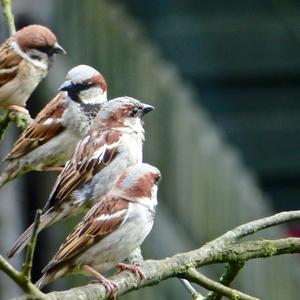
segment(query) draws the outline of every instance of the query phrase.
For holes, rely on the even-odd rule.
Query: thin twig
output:
[[[186,279],[193,282],[198,284],[211,291],[214,291],[227,297],[231,299],[237,300],[235,299],[244,300],[259,300],[259,299],[248,295],[234,289],[232,289],[212,280],[201,274],[194,268],[188,268],[188,269],[185,275],[184,275]]]
[[[243,261],[240,261],[236,262],[231,262],[225,265],[226,270],[222,275],[220,278],[219,283],[224,285],[226,286],[230,286],[230,285],[237,275],[238,273],[245,264],[245,262]],[[222,296],[222,295],[215,292],[210,292],[205,299],[208,300],[221,300]]]
[[[234,229],[227,232],[212,242],[219,240],[230,241],[236,240],[255,233],[261,230],[278,225],[292,221],[300,220],[300,210],[282,212],[269,217],[264,218],[247,223],[237,227]]]
[[[246,262],[240,261],[237,262],[232,262],[228,263],[225,267],[226,268],[226,272],[222,275],[219,281],[220,283],[224,285],[229,286],[235,278],[240,270],[242,269]]]
[[[31,273],[33,257],[36,244],[36,242],[38,234],[38,228],[40,223],[40,219],[42,212],[39,208],[36,212],[33,230],[30,242],[27,247],[25,262],[24,261],[22,273],[27,280],[30,281],[31,281]]]
[[[17,127],[22,131],[24,131],[27,127],[29,125],[33,122],[33,120],[30,115],[26,113],[20,112],[11,111],[9,114],[9,119],[16,124]]]
[[[35,285],[26,279],[22,272],[19,272],[16,270],[0,255],[0,269],[5,273],[15,282],[16,282],[26,295],[26,299],[33,299],[32,296],[35,299],[46,299],[46,295],[41,292]]]
[[[197,291],[196,291],[189,281],[185,279],[180,279],[180,280],[187,290],[191,295],[194,300],[202,300],[205,298]]]
[[[22,131],[24,131],[28,125],[30,125],[33,121],[29,114],[24,113],[20,112],[8,111],[7,109],[0,117],[0,140],[2,140],[4,136],[4,134],[8,126],[11,121],[14,122],[17,127]]]
[[[46,296],[31,282],[31,277],[32,261],[37,237],[40,218],[42,212],[41,210],[37,210],[35,218],[33,232],[31,240],[27,248],[26,257],[22,272],[16,270],[0,255],[0,268],[14,281],[21,287],[27,296],[28,299],[45,299]]]
[[[11,35],[13,35],[16,31],[14,19],[14,17],[12,13],[11,6],[11,0],[1,0],[1,2],[3,9],[3,14],[6,19],[8,26],[10,34]]]
[[[4,259],[2,255],[0,255],[0,269],[4,272],[14,281],[20,286],[23,285],[24,281],[22,280],[21,279],[20,275],[22,274],[16,270],[11,266],[9,262]]]

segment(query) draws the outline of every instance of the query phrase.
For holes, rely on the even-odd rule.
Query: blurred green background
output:
[[[93,65],[106,77],[109,87],[109,98],[127,94],[156,106],[156,110],[145,117],[146,136],[145,149],[145,160],[161,169],[163,176],[159,193],[160,204],[154,229],[143,246],[144,258],[161,258],[198,247],[239,224],[283,210],[298,209],[300,164],[300,100],[300,2],[291,0],[205,1],[188,0],[184,1],[166,0],[162,1],[130,0],[120,1],[80,0],[13,0],[13,6],[18,28],[31,23],[42,23],[53,29],[62,45],[68,52],[67,57],[58,57],[47,78],[40,84],[28,104],[33,116],[54,96],[68,69],[80,63]],[[5,186],[0,192],[0,215],[1,253],[5,253],[21,231],[32,221],[35,209],[44,205],[55,179],[55,174],[32,173]],[[298,256],[287,256],[249,262],[232,286],[261,299],[297,299],[300,270]],[[33,278],[38,279],[40,271],[55,253],[59,244],[77,221],[71,220],[48,229],[40,235],[35,260]],[[172,279],[157,286],[140,290],[124,297],[128,299],[191,299],[178,280]],[[21,293],[10,280],[0,273],[0,299],[8,299]],[[299,234],[299,224],[294,222],[292,226],[269,230],[260,236],[271,238]],[[58,281],[47,290],[64,289],[89,282],[86,278],[74,276]],[[18,133],[11,125],[6,139],[1,146],[1,158],[5,156]],[[203,268],[203,272],[216,280],[222,272],[222,266]],[[2,42],[7,36],[7,28],[2,16],[0,22],[0,37]],[[12,262],[19,268],[23,258],[17,258]]]

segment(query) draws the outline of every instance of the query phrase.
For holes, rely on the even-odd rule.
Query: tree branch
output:
[[[248,295],[238,291],[225,286],[212,280],[201,274],[194,268],[189,268],[184,276],[188,280],[198,284],[209,290],[213,291],[234,300],[238,299],[241,300],[259,300],[258,298],[252,297]]]
[[[1,2],[3,9],[3,14],[6,19],[8,26],[10,34],[11,35],[13,35],[16,31],[14,19],[14,17],[12,13],[11,6],[11,0],[1,0]]]
[[[198,268],[205,265],[220,263],[232,263],[240,261],[246,261],[251,259],[267,257],[284,254],[300,253],[300,238],[288,238],[276,240],[262,240],[242,242],[237,244],[234,243],[235,239],[251,234],[259,230],[300,218],[300,211],[283,212],[267,218],[254,221],[236,228],[226,233],[220,237],[206,244],[200,248],[192,251],[176,255],[172,257],[161,260],[148,260],[141,264],[141,270],[146,275],[146,279],[141,280],[132,274],[127,272],[123,272],[113,276],[109,279],[117,285],[116,295],[120,296],[133,290],[139,289],[145,286],[154,285],[162,281],[172,277],[183,277],[189,268]],[[106,291],[100,283],[99,285],[89,285],[60,292],[54,292],[46,294],[46,298],[51,300],[58,299],[63,300],[78,297],[83,300],[106,299]]]
[[[237,261],[239,262],[233,262],[226,264],[225,269],[226,267],[226,270],[224,274],[222,274],[221,279],[220,277],[219,283],[226,286],[230,286],[230,285],[237,275],[238,273],[245,264],[245,262],[241,261]],[[208,300],[220,300],[222,297],[222,295],[215,292],[210,292],[205,299]]]
[[[110,280],[117,285],[116,295],[119,296],[140,288],[157,284],[162,281],[172,277],[183,277],[189,268],[197,268],[202,266],[211,264],[241,261],[245,261],[256,258],[273,256],[283,254],[300,253],[300,238],[287,238],[276,240],[263,240],[251,241],[238,244],[222,245],[221,247],[211,242],[196,250],[176,255],[172,257],[161,260],[148,260],[141,264],[141,271],[146,275],[146,279],[141,280],[133,274],[128,272],[122,272],[111,277]],[[107,299],[106,291],[102,285],[93,284],[60,292],[52,292],[46,295],[47,299],[69,300],[76,296],[82,300]]]

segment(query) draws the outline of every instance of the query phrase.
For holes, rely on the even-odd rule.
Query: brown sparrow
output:
[[[148,164],[141,163],[125,169],[117,178],[110,192],[100,201],[95,204],[60,247],[57,253],[47,266],[43,269],[44,276],[35,284],[40,288],[57,279],[70,273],[82,273],[95,276],[99,282],[103,284],[108,292],[113,296],[116,286],[102,275],[98,272],[104,272],[118,266],[123,270],[128,270],[136,273],[142,277],[145,277],[140,269],[134,265],[128,265],[121,263],[130,253],[141,245],[151,230],[153,223],[157,201],[157,185],[161,175],[158,169]]]
[[[74,149],[79,140],[86,135],[90,126],[100,109],[102,104],[107,101],[107,86],[104,77],[92,67],[85,65],[80,65],[71,69],[66,76],[66,80],[60,88],[60,92],[46,105],[33,122],[21,135],[6,158],[8,165],[0,177],[0,187],[5,183],[32,170],[39,171],[54,170],[58,167],[64,166],[65,162],[71,158]]]
[[[66,53],[64,49],[58,44],[55,34],[45,26],[39,25],[29,25],[18,31],[4,42],[0,45],[0,109],[10,109],[29,113],[24,108],[29,97],[43,78],[47,75],[48,70],[55,53]]]
[[[155,108],[151,105],[145,104],[131,97],[119,97],[103,104],[100,111],[87,135],[78,144],[70,161],[68,161],[58,178],[49,199],[44,208],[38,231],[39,231],[61,220],[80,213],[88,209],[110,190],[116,177],[125,169],[130,166],[142,162],[142,150],[144,138],[144,131],[141,118],[145,114]],[[32,225],[19,237],[8,254],[9,258],[20,252],[29,242],[32,232],[33,226]]]

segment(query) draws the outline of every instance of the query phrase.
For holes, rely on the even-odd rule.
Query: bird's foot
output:
[[[127,271],[131,272],[140,277],[140,279],[146,279],[146,277],[144,273],[140,270],[140,266],[139,264],[131,265],[123,263],[120,263],[116,266],[119,270],[119,272],[123,271]]]
[[[100,277],[96,279],[91,281],[90,283],[93,284],[99,284],[99,283],[103,285],[109,295],[110,295],[111,299],[116,300],[116,296],[115,293],[117,286],[112,282],[107,279],[103,276],[101,274],[101,279]]]
[[[116,297],[115,292],[117,288],[116,284],[115,284],[107,279],[102,275],[89,266],[88,265],[84,265],[83,268],[86,272],[96,277],[96,279],[91,281],[90,283],[95,284],[99,284],[99,283],[103,285],[109,295],[110,295],[111,299],[116,300]]]
[[[30,115],[29,111],[25,108],[21,106],[15,105],[11,105],[7,108],[11,111],[14,112],[20,112],[26,114],[30,116]]]

